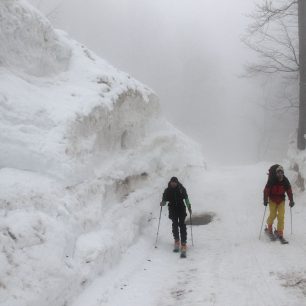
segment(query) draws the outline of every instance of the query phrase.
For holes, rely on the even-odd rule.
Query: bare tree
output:
[[[250,16],[253,20],[247,31],[247,36],[243,39],[246,45],[256,52],[260,56],[261,62],[256,64],[251,64],[247,67],[249,74],[258,73],[291,73],[295,78],[299,69],[299,62],[297,53],[298,47],[298,30],[297,1],[289,0],[291,1],[277,0],[278,6],[275,8],[273,0],[265,0],[256,5],[255,12]]]
[[[274,105],[269,109],[280,110],[287,110],[295,107],[299,113],[298,135],[297,144],[299,149],[305,150],[306,146],[305,136],[306,132],[306,32],[306,0],[263,0],[257,4],[254,12],[251,16],[252,22],[247,30],[247,34],[243,40],[246,45],[256,52],[259,56],[259,63],[252,63],[247,65],[247,73],[251,76],[259,73],[268,74],[277,74],[281,76],[285,84],[284,88],[284,95],[279,105]],[[295,85],[299,85],[299,90],[292,90],[288,92],[287,87],[298,87]]]
[[[299,66],[300,70],[299,87],[299,117],[298,134],[298,138],[297,142],[299,150],[305,150],[306,146],[305,136],[306,134],[306,74],[306,4],[305,0],[298,0],[298,16],[299,23],[298,21],[299,29]]]

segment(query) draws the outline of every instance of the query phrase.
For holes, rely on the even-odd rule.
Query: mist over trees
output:
[[[274,111],[280,111],[294,109],[298,110],[298,119],[297,146],[299,150],[305,150],[306,146],[305,136],[306,132],[306,49],[306,5],[305,1],[301,0],[296,1],[290,0],[275,1],[271,0],[264,0],[258,2],[254,11],[250,16],[252,21],[248,28],[247,33],[243,40],[246,45],[258,54],[260,61],[248,64],[247,69],[248,75],[266,74],[274,74],[279,76],[282,80],[283,86],[278,89],[282,91],[282,98],[266,104],[267,108]]]
[[[296,76],[281,78],[280,73],[267,73],[255,78],[239,78],[244,72],[244,63],[249,62],[254,63],[257,57],[256,53],[244,45],[240,40],[251,20],[246,16],[254,10],[254,0],[237,0],[234,7],[228,0],[212,1],[199,1],[195,0],[174,2],[170,0],[115,0],[29,0],[46,15],[54,26],[67,32],[73,38],[79,41],[115,66],[129,73],[152,88],[158,94],[163,112],[168,120],[202,145],[206,159],[219,160],[225,163],[241,163],[264,160],[281,159],[287,154],[288,140],[296,126],[298,96]],[[278,86],[282,82],[280,91]]]

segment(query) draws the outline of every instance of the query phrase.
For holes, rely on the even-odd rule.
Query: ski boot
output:
[[[264,231],[265,231],[266,235],[268,236],[271,241],[276,241],[277,239],[275,235],[274,233],[273,235],[273,231],[272,226],[267,226],[269,227],[266,227]]]
[[[274,234],[276,238],[277,239],[279,240],[281,244],[286,244],[290,243],[283,237],[283,231],[278,231],[276,230],[275,229]]]
[[[187,247],[185,243],[181,245],[181,253],[180,257],[182,258],[186,258],[187,254],[186,256]]]
[[[175,240],[174,243],[174,247],[173,252],[178,253],[180,249],[180,241],[179,240]]]

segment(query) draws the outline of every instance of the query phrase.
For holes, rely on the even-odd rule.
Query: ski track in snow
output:
[[[301,306],[306,305],[305,289],[294,285],[305,283],[306,273],[305,251],[306,245],[304,238],[305,230],[300,215],[302,208],[297,197],[297,207],[294,211],[294,220],[296,220],[296,233],[290,236],[290,213],[288,208],[286,215],[286,237],[290,240],[290,245],[282,245],[277,241],[271,243],[263,233],[260,242],[258,236],[264,208],[262,204],[262,191],[266,179],[264,175],[268,164],[260,164],[252,166],[234,167],[209,171],[193,178],[186,185],[193,207],[194,213],[209,212],[216,212],[213,222],[205,226],[193,226],[194,247],[189,246],[187,259],[180,259],[178,254],[172,253],[171,223],[165,210],[162,215],[161,228],[158,249],[154,249],[154,241],[158,218],[158,206],[156,210],[156,219],[134,246],[130,248],[119,265],[114,269],[93,282],[74,302],[71,306],[109,306],[134,305],[160,306],[215,305],[244,306],[248,305],[283,306]],[[190,227],[188,233],[190,239]]]

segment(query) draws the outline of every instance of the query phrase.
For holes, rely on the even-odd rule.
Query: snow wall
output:
[[[0,306],[40,306],[69,305],[75,295],[99,275],[112,268],[143,231],[156,225],[161,194],[170,176],[179,176],[185,184],[192,172],[205,167],[204,161],[197,145],[168,123],[162,116],[157,96],[147,87],[134,79],[128,74],[117,70],[81,44],[71,39],[67,34],[53,28],[47,19],[25,1],[19,0],[1,0],[0,5],[0,247]]]

